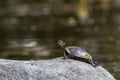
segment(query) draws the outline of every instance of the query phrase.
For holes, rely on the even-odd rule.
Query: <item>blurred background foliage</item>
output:
[[[61,40],[65,41],[68,45],[74,45],[82,47],[90,53],[94,58],[96,60],[100,62],[100,65],[102,65],[108,69],[115,77],[119,79],[120,78],[118,74],[120,73],[120,40],[120,0],[0,0],[1,1],[0,6],[0,56],[1,58],[12,59],[45,59],[58,57],[63,55],[57,44],[57,40],[61,39]]]

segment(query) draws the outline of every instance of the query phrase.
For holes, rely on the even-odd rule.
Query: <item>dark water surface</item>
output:
[[[25,6],[25,9],[29,8],[29,5],[25,5],[19,6],[18,5],[15,9],[19,11],[18,12],[15,13],[19,15],[20,16],[18,16],[11,12],[9,12],[9,9],[5,11],[3,6],[6,6],[4,5],[2,6],[0,12],[0,58],[11,59],[23,60],[38,59],[48,59],[63,56],[63,54],[57,43],[58,40],[62,40],[66,42],[67,45],[72,46],[78,46],[83,48],[88,51],[98,63],[107,69],[107,70],[111,72],[116,79],[120,79],[120,14],[119,10],[113,11],[111,10],[107,13],[101,13],[101,11],[98,11],[94,12],[93,10],[93,13],[88,21],[84,23],[81,23],[78,18],[74,13],[66,14],[56,14],[58,15],[53,14],[40,16],[37,12],[38,11],[35,7],[30,8],[30,9],[35,11],[30,12],[36,12],[35,14],[33,13],[29,13],[25,14],[25,11],[23,9]],[[11,8],[14,3],[10,3],[9,7]],[[31,16],[31,14],[35,15],[36,16]],[[22,13],[20,10],[24,11]],[[12,0],[13,2],[16,0]],[[57,11],[54,12],[57,13]],[[38,13],[41,14],[43,13]]]
[[[26,60],[35,59],[46,59],[59,57],[64,55],[63,54],[57,43],[58,40],[62,40],[66,42],[67,45],[72,46],[78,46],[83,48],[89,52],[93,57],[96,61],[98,61],[100,65],[101,65],[111,72],[115,77],[119,79],[120,69],[120,32],[119,27],[113,27],[113,24],[112,26],[107,24],[101,25],[95,25],[97,24],[91,25],[84,25],[68,26],[63,22],[60,20],[64,18],[62,18],[56,19],[58,18],[45,18],[47,19],[44,18],[43,17],[41,22],[41,18],[30,18],[26,17],[28,18],[15,18],[23,22],[21,22],[17,25],[11,25],[11,26],[2,24],[1,27],[0,35],[1,39],[0,44],[1,44],[0,49],[0,56],[1,58],[12,59],[28,59]],[[23,23],[25,22],[23,21],[28,21],[28,23]],[[65,17],[65,22],[68,18],[70,17],[66,18]],[[37,26],[41,26],[40,28]]]

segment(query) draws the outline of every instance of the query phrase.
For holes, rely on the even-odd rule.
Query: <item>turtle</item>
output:
[[[98,63],[95,61],[94,61],[92,57],[88,52],[81,48],[76,46],[66,46],[65,42],[61,41],[63,40],[58,40],[58,43],[64,54],[64,59],[70,58],[75,60],[79,60],[90,64],[94,67],[98,66]]]

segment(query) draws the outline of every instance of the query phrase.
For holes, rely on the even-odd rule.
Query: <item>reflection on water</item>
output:
[[[61,39],[61,40],[65,41],[67,45],[72,46],[78,46],[83,48],[87,50],[94,58],[97,61],[104,67],[110,71],[113,75],[119,77],[118,75],[120,70],[119,71],[120,64],[119,66],[120,56],[119,54],[120,50],[120,45],[119,34],[115,33],[116,34],[115,36],[110,33],[112,32],[103,32],[101,28],[101,30],[94,31],[94,26],[92,30],[91,27],[86,26],[82,27],[78,26],[76,27],[65,27],[64,29],[62,26],[59,30],[49,31],[41,32],[43,31],[32,31],[28,30],[27,33],[24,31],[18,34],[14,34],[17,33],[13,31],[10,35],[11,36],[7,36],[0,41],[1,46],[0,49],[1,53],[0,57],[2,58],[15,59],[45,59],[58,57],[63,56],[63,54],[57,43],[57,40]],[[109,30],[110,31],[113,29],[114,32],[115,28],[110,27]],[[75,30],[78,29],[83,29],[81,30],[77,31]],[[101,32],[101,34],[98,33]],[[9,30],[8,32],[10,33]],[[6,35],[8,35],[7,33]],[[87,32],[89,33],[86,33]]]

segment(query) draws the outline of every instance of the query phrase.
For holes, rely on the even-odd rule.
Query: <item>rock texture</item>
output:
[[[0,59],[0,80],[115,80],[115,79],[110,73],[100,66],[99,66],[95,68],[92,66],[84,62],[74,60],[70,59],[65,59],[65,60],[61,58],[54,58],[56,59],[45,60],[29,61],[22,61],[12,60],[8,60]]]

